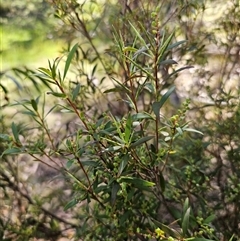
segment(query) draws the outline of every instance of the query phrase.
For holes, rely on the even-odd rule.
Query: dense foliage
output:
[[[235,241],[240,239],[240,185],[240,149],[239,144],[240,128],[239,84],[240,2],[232,0],[219,5],[217,11],[222,11],[221,17],[211,17],[209,12],[215,5],[215,1],[125,1],[70,1],[51,0],[52,13],[61,23],[65,35],[66,47],[58,57],[35,70],[28,68],[15,68],[2,75],[1,123],[0,146],[1,155],[0,170],[0,194],[4,202],[0,209],[0,240],[60,240],[64,237],[70,240],[150,240]],[[16,85],[8,87],[3,82],[10,78]]]

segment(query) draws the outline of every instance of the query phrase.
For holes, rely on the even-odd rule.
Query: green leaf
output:
[[[186,198],[184,202],[183,209],[183,213],[184,215],[189,207],[189,198]]]
[[[166,59],[168,60],[164,60],[160,62],[160,65],[167,65],[178,64],[175,60],[171,59]]]
[[[98,63],[97,65],[96,63],[92,70],[91,76],[94,76],[95,72],[97,68]]]
[[[183,132],[181,128],[179,127],[176,128],[176,129],[179,135],[183,135]]]
[[[127,155],[125,155],[123,156],[118,169],[118,176],[120,176],[127,165],[129,158],[129,156]]]
[[[124,139],[126,144],[130,143],[130,141],[132,133],[132,118],[130,114],[129,113],[125,126]]]
[[[130,145],[130,148],[133,148],[139,145],[141,145],[141,144],[146,142],[154,138],[154,136],[146,136],[142,138],[141,138],[135,142]]]
[[[233,241],[233,239],[235,235],[234,233],[229,240],[229,241]]]
[[[155,79],[154,78],[150,71],[147,71],[147,69],[143,67],[132,59],[130,57],[126,56],[124,57],[129,60],[132,64],[144,73],[151,79]]]
[[[60,109],[60,112],[65,113],[73,113],[74,111],[68,107],[60,104],[57,105],[61,108],[63,109]]]
[[[37,112],[38,108],[37,106],[37,102],[33,99],[31,100],[31,104],[34,110]]]
[[[140,34],[138,30],[130,23],[132,22],[129,22],[130,25],[134,31],[136,35],[141,42],[144,46],[145,47],[148,49],[148,45],[147,44]]]
[[[22,153],[22,150],[19,148],[14,147],[12,148],[7,149],[2,153],[1,157],[5,155],[13,155],[17,154]]]
[[[167,79],[168,79],[177,73],[183,70],[187,69],[194,68],[193,66],[186,66],[181,68],[180,68],[174,71],[169,75]]]
[[[181,220],[182,214],[176,207],[172,207],[170,211],[169,209],[169,211],[173,218],[174,216],[175,220]]]
[[[118,191],[121,189],[120,185],[116,182],[114,182],[112,186],[111,193],[111,205],[113,206],[115,203],[117,196]]]
[[[121,216],[120,214],[119,223],[122,228],[126,223],[126,220],[129,220],[129,217],[132,216],[133,212],[129,210],[124,212],[123,213]]]
[[[213,214],[209,216],[203,221],[204,224],[208,224],[212,222],[216,217],[216,216],[217,215]]]
[[[53,79],[56,79],[57,73],[57,69],[61,59],[63,58],[58,58],[54,59],[54,60],[52,64],[51,63],[48,59],[49,70],[50,68],[51,74]],[[61,81],[61,75],[60,72],[58,77]]]
[[[15,124],[13,121],[11,127],[14,138],[16,142],[20,142],[19,136],[19,132],[18,128]]]
[[[117,87],[109,89],[108,89],[103,92],[104,93],[118,92],[120,92],[124,90],[122,87]]]
[[[21,111],[22,114],[28,115],[34,117],[38,116],[32,111]]]
[[[75,44],[69,53],[66,61],[64,70],[63,79],[64,80],[68,71],[70,65],[76,51],[78,47],[78,44]]]
[[[155,88],[153,84],[154,83],[149,83],[149,82],[145,84],[144,89],[145,89],[150,93],[154,93],[155,92]]]
[[[158,64],[160,60],[161,62],[161,60],[163,56],[167,50],[167,49],[169,46],[172,39],[174,35],[174,31],[166,40],[162,45],[159,51],[159,54],[157,62]]]
[[[46,118],[57,106],[58,105],[54,105],[47,113],[45,116]]]
[[[170,50],[188,41],[186,40],[182,40],[180,41],[179,41],[175,43],[168,46],[167,50]]]
[[[8,94],[8,91],[6,87],[0,83],[0,86],[6,95]]]
[[[103,150],[102,152],[114,152],[122,148],[121,146],[112,146],[110,147],[109,147]]]
[[[101,192],[107,192],[112,191],[108,189],[110,189],[109,186],[110,185],[99,185],[101,186],[97,186],[94,191],[95,191],[96,195],[97,194]]]
[[[189,220],[191,208],[189,207],[185,213],[182,221],[182,229],[183,235],[184,237],[187,233],[189,226]]]
[[[64,208],[64,212],[65,211],[75,206],[76,206],[76,205],[79,201],[78,200],[74,198],[75,199],[73,199],[66,204]]]
[[[74,90],[72,92],[72,99],[74,102],[79,93],[81,85],[78,83]]]
[[[75,159],[69,159],[66,164],[67,169],[69,169],[75,161]]]
[[[50,70],[45,68],[42,68],[42,67],[38,69],[39,71],[40,72],[44,74],[43,76],[40,77],[46,76],[45,75],[51,79],[52,79],[52,74]]]
[[[194,132],[199,134],[204,135],[203,133],[197,130],[190,128],[183,128],[184,131],[190,132]]]
[[[173,87],[170,87],[166,93],[164,94],[159,102],[154,102],[152,106],[154,114],[155,114],[158,119],[159,117],[159,112],[161,108],[166,101],[175,89],[175,86],[171,86]]]
[[[48,83],[50,83],[56,85],[56,82],[53,81],[51,77],[49,77],[44,74],[33,74],[40,79],[51,91],[52,89]]]
[[[54,96],[62,98],[66,98],[66,94],[62,93],[54,92],[47,92],[47,94],[50,94]]]
[[[137,188],[143,190],[145,190],[150,191],[150,187],[152,187],[156,184],[155,183],[144,180],[139,178],[131,177],[122,177],[118,180],[122,183],[122,182],[130,184],[132,184]]]
[[[153,119],[153,118],[150,114],[146,113],[139,113],[135,114],[132,116],[133,120],[137,120],[148,119]]]
[[[159,175],[159,181],[162,193],[163,192],[165,191],[165,181],[163,176],[161,172]]]

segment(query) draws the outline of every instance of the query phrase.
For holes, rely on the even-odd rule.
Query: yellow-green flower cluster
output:
[[[157,239],[158,238],[165,238],[165,232],[159,228],[156,228],[155,231]]]
[[[174,241],[176,240],[172,237],[171,236],[167,237],[166,236],[165,232],[159,228],[156,228],[155,230],[156,238],[160,239],[161,240],[170,241]]]

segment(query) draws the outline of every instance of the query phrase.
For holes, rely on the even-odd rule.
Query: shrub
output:
[[[188,37],[189,43],[179,38],[184,31],[180,28],[188,25],[181,18],[185,16],[191,19],[192,10],[196,16],[205,9],[205,5],[191,1],[192,4],[184,5],[179,1],[180,10],[176,8],[173,3],[166,1],[166,5],[133,1],[132,5],[125,4],[121,10],[123,16],[119,19],[110,18],[106,13],[108,8],[118,13],[119,9],[110,2],[106,5],[97,7],[94,1],[90,1],[88,6],[72,1],[65,2],[53,1],[57,16],[82,34],[88,43],[69,44],[62,57],[48,62],[48,67],[40,67],[38,71],[14,69],[16,76],[30,79],[37,89],[28,94],[30,98],[17,101],[11,108],[16,106],[18,114],[10,127],[11,133],[2,125],[1,136],[2,161],[0,174],[3,181],[1,185],[6,203],[12,203],[15,208],[14,214],[16,218],[6,218],[6,213],[10,213],[2,207],[1,225],[5,231],[1,234],[3,239],[29,240],[33,237],[53,240],[73,234],[76,240],[193,240],[197,241],[218,240],[237,240],[239,220],[238,214],[239,206],[238,166],[239,152],[237,140],[239,135],[237,127],[239,120],[239,93],[226,92],[222,81],[222,92],[214,96],[210,85],[206,89],[212,101],[203,106],[201,102],[187,99],[181,105],[173,105],[173,97],[178,98],[174,82],[181,71],[192,68],[191,64],[206,65],[206,58],[203,51],[205,46],[191,38],[192,31],[185,32]],[[113,22],[112,33],[113,44],[102,33],[110,34],[110,30],[98,22],[108,20]],[[38,176],[29,175],[33,169],[25,170],[34,161],[38,162]],[[107,51],[97,45],[94,34],[98,37],[98,41],[109,41]],[[177,19],[183,24],[173,30],[170,20]],[[213,115],[207,117],[205,108],[211,108]],[[206,79],[208,72],[195,72]],[[229,44],[228,52],[237,47]],[[200,117],[203,125],[193,120]],[[9,120],[3,115],[3,125]],[[17,175],[20,170],[27,176]],[[17,118],[25,114],[24,121]],[[206,33],[201,32],[200,37],[206,37]],[[204,90],[206,86],[199,86]]]

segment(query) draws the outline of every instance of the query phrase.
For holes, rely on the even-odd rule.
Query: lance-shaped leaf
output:
[[[37,111],[38,109],[37,103],[38,104],[36,100],[32,99],[31,102],[31,104],[34,110]]]
[[[134,121],[136,120],[149,119],[154,119],[150,114],[146,113],[138,113],[136,114],[135,114],[132,116]]]
[[[156,184],[155,183],[148,181],[138,178],[132,177],[122,177],[118,180],[122,183],[123,182],[130,184],[134,184],[132,185],[139,189],[143,190],[150,191],[150,187],[152,187]]]
[[[40,73],[41,72],[43,75],[44,77],[44,75],[50,78],[50,79],[54,78],[52,77],[52,73],[49,69],[41,67],[38,69]]]
[[[185,213],[183,217],[182,224],[182,231],[184,237],[187,233],[189,226],[189,221],[191,208],[189,207]]]
[[[72,100],[75,101],[77,96],[78,96],[78,93],[79,95],[81,85],[78,83],[74,89],[73,88],[72,95]]]
[[[209,216],[203,221],[204,224],[208,224],[212,222],[216,217],[216,216],[217,215],[213,214]]]
[[[134,25],[131,24],[131,22],[129,22],[130,25],[134,31],[134,32],[143,45],[147,48],[145,49],[148,49],[148,45],[145,41],[143,37],[142,37],[140,33],[134,26]]]
[[[175,60],[171,59],[166,59],[168,60],[164,60],[160,62],[160,65],[168,65],[177,64],[177,62]]]
[[[174,35],[174,31],[166,40],[166,41],[162,43],[161,47],[160,47],[158,59],[157,61],[158,63],[162,61],[162,58],[165,53],[166,52],[168,47],[169,47],[171,41]]]
[[[66,98],[66,94],[62,93],[54,92],[47,92],[47,94],[50,94],[56,97],[65,98]]]
[[[16,125],[13,121],[11,127],[14,138],[16,142],[20,143],[19,134],[19,129],[17,125],[16,127]]]
[[[88,196],[87,192],[85,192],[78,198],[74,198],[67,203],[64,208],[64,212],[65,211],[75,206],[80,202],[87,199],[88,197]]]
[[[13,155],[23,153],[23,152],[20,148],[12,147],[14,148],[10,148],[5,150],[0,157],[2,158],[4,155]]]
[[[115,182],[114,182],[112,186],[111,193],[111,205],[113,206],[115,203],[117,196],[118,191],[122,188],[120,187],[119,183]]]
[[[170,50],[188,41],[184,40],[180,40],[182,41],[179,41],[168,46],[167,50]]]
[[[161,172],[159,175],[159,181],[162,192],[166,191],[165,190],[165,180]]]
[[[203,133],[195,129],[189,128],[183,128],[184,131],[190,132],[194,132],[199,134],[204,135]]]
[[[130,145],[130,148],[133,148],[139,145],[141,145],[141,144],[146,142],[152,139],[153,138],[155,137],[153,136],[146,136],[142,138],[141,138],[135,142]]]
[[[120,163],[118,170],[118,176],[120,176],[127,165],[129,158],[129,156],[128,155],[124,155]]]
[[[172,72],[167,78],[168,79],[177,73],[186,69],[195,68],[192,66],[186,66],[181,68],[180,68]]]
[[[75,205],[79,203],[79,200],[78,200],[74,198],[75,199],[70,200],[64,207],[64,211],[65,211],[75,206],[77,206]]]
[[[173,87],[170,87],[168,91],[164,94],[159,102],[154,102],[152,106],[154,114],[157,116],[155,117],[159,117],[159,112],[164,103],[166,102],[169,97],[175,89],[175,86],[171,86]]]
[[[102,152],[114,152],[122,148],[121,146],[112,146],[110,147],[109,147],[103,150]]]
[[[132,131],[132,119],[131,115],[128,115],[128,117],[125,125],[124,138],[126,144],[127,144],[131,141]]]
[[[183,214],[185,214],[186,213],[188,208],[189,208],[189,198],[186,198],[183,206]]]
[[[75,44],[69,53],[66,61],[64,70],[63,79],[64,80],[68,71],[70,65],[76,51],[78,47],[78,44]]]

